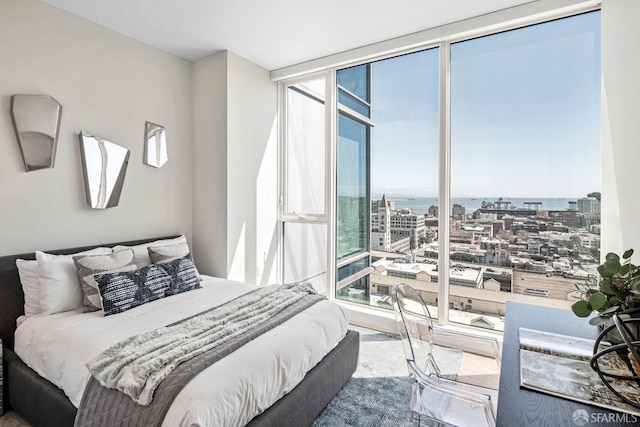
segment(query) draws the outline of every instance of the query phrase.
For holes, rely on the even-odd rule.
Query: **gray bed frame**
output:
[[[39,375],[25,364],[14,352],[14,336],[17,318],[24,313],[24,297],[15,260],[20,259],[35,260],[35,253],[27,253],[0,257],[0,337],[3,347],[3,358],[2,365],[4,382],[3,396],[4,410],[13,409],[35,427],[72,427],[75,419],[76,409],[61,389]],[[344,339],[315,367],[307,373],[302,382],[263,413],[252,420],[248,425],[253,427],[262,426],[296,427],[310,425],[325,407],[351,377],[357,366],[359,347],[359,337],[357,332],[349,330]],[[133,245],[176,236],[170,236],[58,250],[46,251],[55,254],[67,254],[74,253],[98,246]]]

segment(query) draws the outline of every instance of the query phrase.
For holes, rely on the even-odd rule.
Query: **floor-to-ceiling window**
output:
[[[428,205],[424,203],[425,197],[437,195],[438,185],[438,68],[439,48],[431,48],[354,67],[337,70],[339,94],[338,135],[338,209],[337,213],[338,283],[344,283],[357,272],[367,273],[348,286],[338,286],[337,298],[390,309],[388,299],[390,287],[411,264],[403,262],[404,256],[437,239],[437,217],[428,215]],[[341,266],[341,260],[367,252],[367,256]],[[438,198],[432,197],[432,206]]]
[[[567,308],[579,296],[575,284],[596,271],[599,258],[600,208],[600,12],[592,12],[454,43],[450,47],[451,114],[450,235],[448,250],[453,269],[449,281],[449,320],[467,324],[478,318],[478,326],[500,328],[505,301],[516,299],[537,304],[550,304]]]
[[[337,71],[338,113],[337,111],[336,226],[336,297],[343,300],[367,304],[370,296],[369,274],[371,270],[369,218],[370,146],[371,124],[371,66],[366,64]]]
[[[286,113],[282,118],[284,128],[281,160],[283,173],[280,205],[282,225],[282,245],[283,251],[282,280],[286,283],[298,281],[310,281],[319,292],[326,293],[327,275],[327,231],[326,208],[326,170],[327,140],[325,103],[326,95],[326,80],[324,76],[314,76],[289,83],[284,89],[283,98]]]
[[[331,209],[322,203],[322,214],[287,207],[283,208],[285,280],[321,272],[334,281],[325,285],[338,299],[388,310],[388,295],[393,282],[404,281],[417,288],[434,310],[434,318],[441,309],[449,321],[499,331],[506,301],[514,300],[568,308],[579,295],[575,285],[594,272],[599,259],[600,207],[600,52],[599,10],[471,38],[452,38],[399,55],[326,71],[322,81],[336,81],[334,85],[315,98],[299,88],[300,80],[283,85],[285,92],[295,92],[316,109],[313,124],[298,131],[300,143],[291,141],[289,126],[305,126],[306,115],[285,123],[286,147],[296,143],[303,151],[315,140],[321,140],[305,161],[322,163],[310,168],[323,183],[322,192],[330,197]],[[303,266],[313,251],[323,254],[325,270]],[[304,184],[285,188],[284,200],[292,189],[304,190]],[[303,270],[305,274],[287,275],[286,271]],[[286,182],[292,179],[284,161]],[[293,174],[306,174],[305,169],[297,168]],[[445,271],[441,271],[443,257],[447,259]],[[302,184],[310,177],[299,177]]]

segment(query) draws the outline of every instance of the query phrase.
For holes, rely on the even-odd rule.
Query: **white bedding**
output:
[[[167,414],[163,426],[179,426],[244,425],[296,386],[308,371],[316,365],[346,334],[348,319],[347,311],[338,305],[328,301],[322,301],[247,344],[208,368],[191,381],[179,394]],[[119,314],[105,317],[100,312],[84,313],[77,311],[46,315],[31,315],[18,326],[15,336],[15,352],[22,360],[39,374],[63,389],[77,408],[90,375],[84,365],[108,347],[130,336],[166,325],[227,301],[251,290],[256,286],[206,276],[202,276],[202,288],[149,303]]]

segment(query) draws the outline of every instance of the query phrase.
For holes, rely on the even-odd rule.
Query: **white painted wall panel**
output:
[[[35,0],[1,0],[0,5],[0,134],[0,255],[168,234],[191,234],[192,189],[191,184],[192,140],[191,67],[190,63]],[[49,94],[62,104],[63,110],[55,168],[25,173],[10,117],[10,97],[14,94]],[[93,210],[86,204],[78,138],[82,129],[132,150],[119,206],[104,210]],[[166,126],[170,161],[159,169],[142,164],[144,128],[146,120]]]
[[[636,0],[604,0],[602,4],[602,72],[603,138],[602,217],[603,231],[601,247],[603,255],[611,251],[620,252],[633,247],[640,254],[640,199],[638,191],[640,184],[640,121],[638,117],[640,113],[640,51],[637,44],[640,39],[640,27],[637,23],[637,18],[640,14],[640,3]]]
[[[194,144],[193,169],[187,172],[193,176],[193,245],[194,259],[201,273],[227,278],[227,122],[227,51],[198,60],[193,63],[193,84],[192,91],[194,118],[193,122]]]
[[[228,89],[230,95],[228,99],[227,185],[228,197],[228,230],[229,278],[250,283],[275,283],[275,256],[277,241],[277,84],[271,81],[269,72],[233,53],[228,54]]]

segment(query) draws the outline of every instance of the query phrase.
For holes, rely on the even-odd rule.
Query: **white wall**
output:
[[[271,81],[268,71],[230,52],[228,58],[228,100],[227,183],[228,205],[227,246],[229,278],[252,283],[275,284],[276,273],[277,229],[277,122],[277,84]]]
[[[0,142],[0,255],[170,234],[179,233],[191,235],[192,189],[192,140],[191,63],[34,0],[1,0],[0,5]],[[10,97],[14,94],[49,94],[63,106],[55,168],[25,173],[10,116]],[[104,210],[93,210],[86,205],[78,138],[81,129],[128,148],[131,154],[119,206]],[[142,163],[145,120],[166,126],[170,161],[158,170]]]
[[[603,137],[602,164],[602,216],[603,232],[601,246],[603,254],[611,251],[620,252],[633,247],[640,254],[640,156],[640,49],[637,44],[640,39],[640,27],[637,22],[640,11],[640,3],[636,0],[604,0],[602,4],[602,94],[603,116],[602,127]]]
[[[274,283],[276,278],[277,212],[277,85],[271,81],[268,71],[230,52],[223,52],[194,62],[193,92],[195,117],[194,130],[194,209],[193,218],[194,252],[199,269],[205,273],[250,283]]]
[[[196,61],[192,63],[193,75],[192,91],[194,116],[193,127],[194,140],[193,155],[193,250],[194,260],[200,272],[220,277],[227,277],[227,100],[227,53],[223,52]]]

